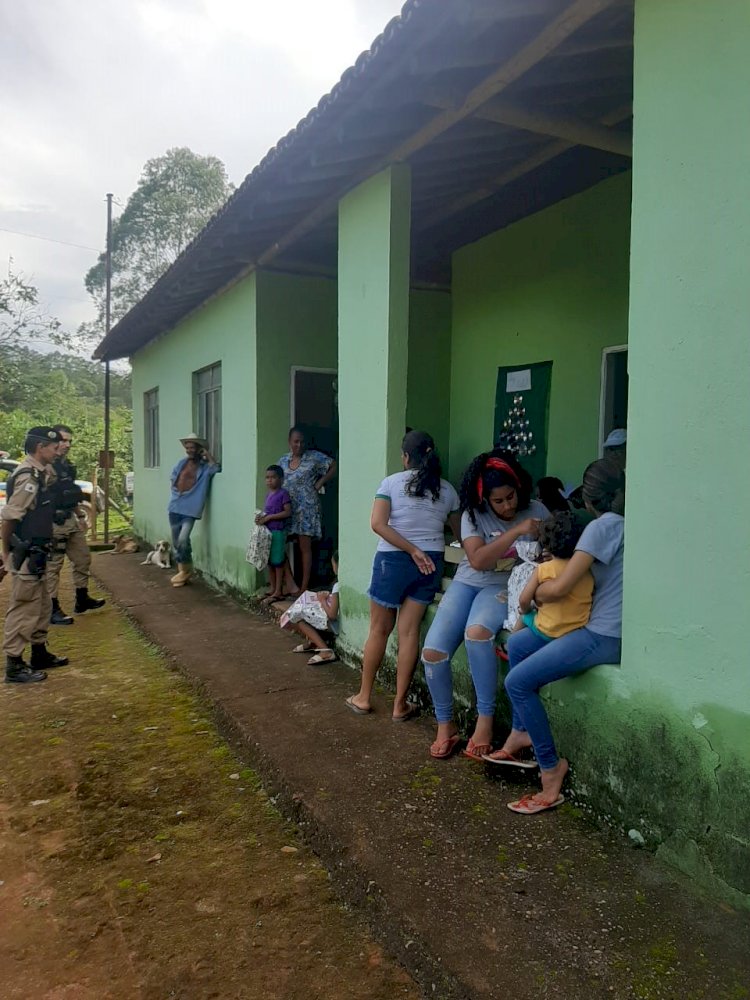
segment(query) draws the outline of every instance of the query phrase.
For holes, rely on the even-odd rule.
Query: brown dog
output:
[[[132,536],[122,535],[114,539],[114,553],[117,554],[134,553],[139,551],[139,544]]]

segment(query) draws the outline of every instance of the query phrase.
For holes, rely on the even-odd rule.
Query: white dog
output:
[[[140,565],[153,565],[159,568],[166,569],[171,569],[170,547],[169,543],[164,540],[157,541],[153,550],[149,552],[146,558]]]

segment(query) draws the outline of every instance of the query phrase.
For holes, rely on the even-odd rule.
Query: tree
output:
[[[69,344],[69,339],[58,320],[46,314],[39,305],[38,291],[22,273],[14,271],[12,258],[9,262],[7,277],[0,281],[0,345],[16,345],[32,339],[43,340],[62,346]]]
[[[112,321],[116,322],[141,299],[221,206],[233,190],[222,162],[217,157],[197,155],[187,148],[173,148],[162,156],[146,162],[137,186],[120,216],[113,222],[112,241]],[[79,334],[90,339],[104,336],[105,298],[105,256],[101,255],[96,265],[86,274],[85,284],[98,309],[98,320],[81,326]]]

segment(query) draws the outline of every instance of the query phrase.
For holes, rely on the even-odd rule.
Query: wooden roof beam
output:
[[[575,145],[582,145],[632,157],[632,136],[573,116],[557,115],[522,107],[503,100],[490,100],[474,113],[474,117],[523,130],[566,140]],[[437,106],[447,107],[447,103],[440,102],[436,99],[433,103]]]
[[[256,266],[263,266],[313,228],[330,214],[337,210],[339,201],[344,194],[389,165],[406,160],[414,153],[461,121],[469,117],[492,97],[501,92],[557,48],[563,42],[617,0],[575,0],[556,17],[547,23],[539,33],[482,81],[469,93],[460,108],[443,111],[407,139],[376,160],[367,170],[353,176],[345,187],[326,199],[264,251],[257,259]]]
[[[427,230],[447,219],[495,195],[505,186],[572,148],[578,144],[562,140],[556,140],[546,144],[534,154],[502,172],[472,191],[467,192],[448,204],[441,207],[423,220],[420,226],[421,231]],[[603,118],[600,124],[607,126],[615,125],[631,117],[633,109],[629,106],[620,108]]]

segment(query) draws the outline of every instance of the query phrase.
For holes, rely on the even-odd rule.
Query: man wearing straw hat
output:
[[[195,522],[202,516],[213,475],[220,471],[220,467],[209,452],[207,441],[192,432],[188,437],[180,439],[187,455],[175,465],[171,475],[171,494],[168,510],[175,559],[178,565],[178,573],[170,579],[173,586],[180,587],[188,583],[192,575],[192,551],[190,537]]]

